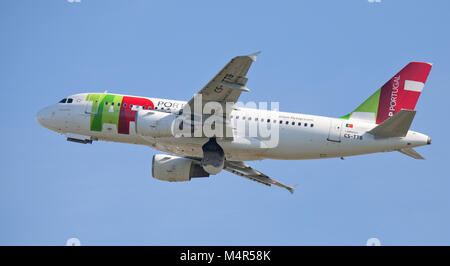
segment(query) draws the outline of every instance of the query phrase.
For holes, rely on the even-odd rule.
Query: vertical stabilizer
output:
[[[353,119],[364,120],[378,124],[380,124],[403,109],[410,110],[414,110],[417,102],[422,91],[432,66],[430,63],[418,62],[411,62],[388,81],[370,97],[351,113],[341,118],[344,119]]]

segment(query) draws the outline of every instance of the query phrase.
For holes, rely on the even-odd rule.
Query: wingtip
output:
[[[289,192],[292,194],[294,193],[295,189],[298,185],[299,184],[295,184],[295,185],[290,186],[292,187],[288,187]]]
[[[253,53],[248,55],[246,55],[252,59],[252,61],[254,61],[255,62],[257,58],[257,56],[262,52],[260,51]]]

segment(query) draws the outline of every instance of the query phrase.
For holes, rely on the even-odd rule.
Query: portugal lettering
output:
[[[393,116],[394,113],[396,109],[398,94],[400,82],[400,75],[393,78],[393,84],[391,94],[389,110],[389,116]]]

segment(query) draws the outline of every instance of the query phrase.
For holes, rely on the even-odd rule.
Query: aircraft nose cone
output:
[[[37,119],[38,123],[42,125],[43,119],[43,110],[42,110],[38,112],[36,116],[36,121]]]
[[[427,139],[427,144],[430,145],[431,143],[431,138],[429,136]]]
[[[36,119],[40,125],[44,127],[49,127],[47,126],[50,118],[50,111],[48,107],[39,111],[36,116]]]

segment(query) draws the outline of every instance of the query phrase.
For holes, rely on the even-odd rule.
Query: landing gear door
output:
[[[330,123],[329,134],[327,139],[328,141],[337,142],[341,142],[341,135],[342,125],[343,121],[339,119],[331,119]]]

